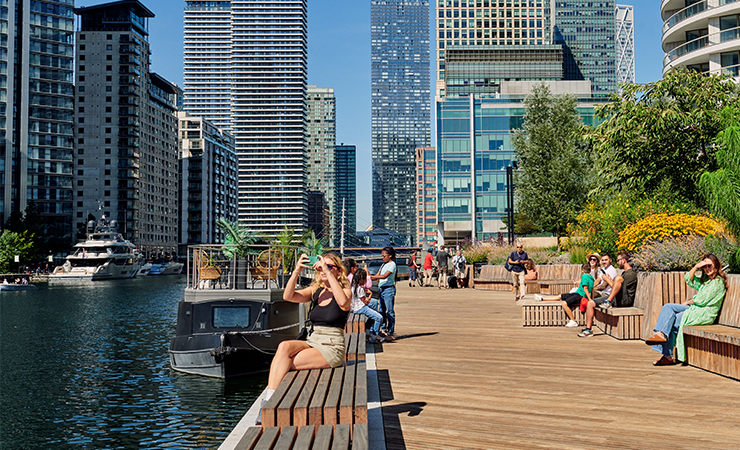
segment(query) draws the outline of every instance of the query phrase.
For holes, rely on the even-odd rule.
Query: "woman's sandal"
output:
[[[654,366],[656,366],[675,365],[676,364],[672,357],[668,357],[664,355],[660,359],[653,363]]]

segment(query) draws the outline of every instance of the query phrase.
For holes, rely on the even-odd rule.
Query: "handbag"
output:
[[[506,263],[505,261],[504,267],[506,270],[511,272],[513,268],[513,265],[509,263],[508,259],[507,257]]]

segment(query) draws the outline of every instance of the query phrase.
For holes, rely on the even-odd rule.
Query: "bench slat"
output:
[[[262,427],[249,427],[246,432],[239,441],[235,447],[236,449],[241,450],[252,450],[256,444],[262,432]]]
[[[322,369],[311,369],[304,385],[304,387],[299,396],[295,404],[293,411],[293,424],[299,426],[303,426],[308,424],[308,409],[312,396],[320,375]]]
[[[352,441],[352,450],[369,450],[368,423],[357,423],[353,426]]]
[[[330,448],[333,432],[333,425],[322,425],[318,427],[313,446],[311,450],[330,450]]]
[[[293,446],[298,430],[298,428],[294,426],[284,426],[281,431],[278,439],[274,446],[271,450],[292,450]]]
[[[260,438],[256,445],[254,446],[254,450],[271,450],[275,444],[280,434],[280,428],[276,427],[270,427],[264,429]]]
[[[311,425],[323,425],[323,409],[324,403],[331,379],[333,369],[322,369],[320,377],[315,389],[309,408],[309,412],[308,423]]]
[[[350,438],[351,424],[339,424],[334,427],[334,437],[332,445],[331,450],[349,450]]]
[[[338,409],[345,369],[344,367],[338,367],[333,369],[333,373],[323,410],[323,424],[330,424],[334,425],[338,423]]]
[[[298,371],[290,387],[279,404],[276,411],[276,426],[283,427],[292,425],[291,422],[291,412],[298,398],[306,380],[309,371]]]
[[[287,373],[283,380],[262,409],[262,423],[263,427],[271,427],[276,425],[276,410],[277,406],[291,385],[296,374],[295,370]]]
[[[348,363],[344,371],[344,377],[341,394],[339,405],[339,423],[348,424],[353,424],[353,409],[355,385],[355,380],[357,365],[354,363]]]
[[[315,426],[311,425],[307,425],[309,426],[304,426],[299,429],[298,435],[293,446],[293,450],[311,450],[311,446],[313,442],[315,431]]]

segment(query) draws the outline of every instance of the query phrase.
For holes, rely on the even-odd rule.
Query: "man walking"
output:
[[[465,281],[466,275],[465,271],[466,265],[466,260],[461,250],[458,249],[455,256],[452,259],[454,270],[454,274],[456,278],[459,289],[465,287]]]
[[[529,259],[528,255],[523,249],[523,244],[520,242],[516,244],[516,250],[511,253],[507,262],[513,267],[512,269],[513,289],[516,295],[516,300],[524,296],[526,292],[526,287],[524,277],[525,275],[524,262]]]
[[[438,278],[438,289],[447,289],[448,287],[447,273],[449,256],[448,252],[445,249],[444,245],[441,245],[439,250],[437,254]]]

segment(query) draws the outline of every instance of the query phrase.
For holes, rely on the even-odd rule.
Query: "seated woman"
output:
[[[538,279],[538,275],[537,270],[531,259],[527,260],[526,260],[524,265],[526,270],[526,273],[524,279],[527,280],[536,280]]]
[[[681,304],[668,303],[663,306],[654,328],[655,334],[645,342],[655,350],[663,355],[654,365],[671,365],[676,363],[672,356],[674,341],[677,348],[677,356],[679,361],[686,361],[686,351],[684,346],[683,327],[687,325],[705,325],[712,324],[716,318],[722,305],[727,288],[728,283],[726,274],[722,271],[719,259],[714,254],[708,254],[685,275],[685,280],[688,286],[698,291],[693,298]],[[700,277],[695,274],[700,268],[703,272]]]
[[[302,254],[295,269],[286,285],[283,295],[285,301],[300,303],[313,302],[309,317],[312,323],[312,329],[306,341],[290,340],[281,342],[271,363],[266,394],[262,407],[271,396],[289,370],[319,369],[342,366],[345,359],[345,346],[344,329],[350,309],[352,296],[345,269],[339,256],[333,253],[325,253],[312,267],[317,271],[313,281],[309,287],[296,291],[296,285],[300,274],[307,266],[309,259],[307,255]]]

